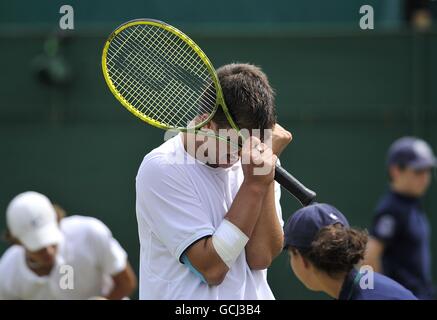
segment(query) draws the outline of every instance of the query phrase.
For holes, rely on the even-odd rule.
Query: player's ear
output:
[[[392,180],[397,178],[401,172],[401,168],[399,166],[395,165],[391,165],[390,167],[389,165],[389,175]]]
[[[209,129],[212,130],[211,125],[211,121],[209,122],[202,126],[204,127],[201,128],[205,129]]]
[[[198,124],[204,122],[208,120],[209,116],[208,114],[200,114],[196,116],[194,120],[196,124]],[[202,126],[202,128],[206,128],[209,124],[212,121],[208,121],[207,123]]]
[[[306,269],[308,270],[309,269],[313,266],[312,265],[306,258],[301,255],[300,254],[300,259],[302,259],[302,263],[305,268]]]
[[[290,249],[290,253],[293,257],[293,258],[297,260],[299,264],[301,264],[305,269],[309,269],[311,265],[309,261],[300,253],[298,249],[294,248],[292,248]]]
[[[208,129],[216,132],[217,130],[218,132],[219,127],[215,121],[211,120],[202,127],[204,129]]]

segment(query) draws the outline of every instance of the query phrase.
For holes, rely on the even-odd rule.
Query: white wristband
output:
[[[221,258],[226,265],[230,268],[241,253],[246,245],[249,239],[240,229],[229,221],[225,219],[216,230],[212,237],[212,242],[215,249],[217,253]]]

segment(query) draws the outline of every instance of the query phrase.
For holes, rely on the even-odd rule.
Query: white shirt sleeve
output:
[[[0,300],[18,300],[18,298],[13,295],[5,283],[4,278],[3,280],[1,276],[0,279]],[[4,283],[1,283],[2,282]]]
[[[151,230],[168,249],[173,256],[180,261],[181,254],[193,243],[197,240],[214,233],[215,229],[212,224],[212,220],[203,207],[190,179],[186,175],[182,168],[175,164],[167,164],[164,159],[158,157],[154,157],[144,161],[139,170],[136,180],[136,201],[137,215],[140,223],[145,222]]]
[[[7,294],[6,290],[7,291],[5,287],[6,287],[6,280],[3,278],[7,275],[5,274],[0,274],[0,300],[7,300],[12,298]],[[0,271],[3,271],[1,268],[0,269]]]
[[[91,245],[94,247],[96,259],[98,264],[101,268],[104,274],[115,275],[125,269],[127,264],[127,255],[126,251],[122,248],[118,241],[113,237],[111,232],[106,225],[99,220],[95,219],[95,223],[92,224],[92,237],[93,241]]]
[[[0,300],[12,300],[13,298],[8,296],[6,292],[4,292],[4,289],[2,285],[0,285]],[[1,282],[1,278],[0,280]]]
[[[20,268],[17,257],[17,248],[14,246],[6,250],[0,260],[0,300],[15,300],[19,299],[16,295],[15,291],[17,288],[13,285],[15,277],[15,272]]]

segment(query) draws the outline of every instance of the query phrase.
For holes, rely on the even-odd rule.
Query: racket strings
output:
[[[180,38],[176,37],[176,42],[172,39],[167,36],[168,33],[160,29],[159,28],[159,32],[161,32],[161,36],[172,43],[174,45],[170,48],[168,56],[171,63],[175,62],[174,57],[177,57],[178,52],[177,51],[181,45],[185,45],[179,51],[183,54],[190,50],[190,47],[183,42]],[[189,81],[191,86],[205,86],[205,81],[197,77],[189,77],[187,78]],[[209,75],[205,74],[205,70],[200,70],[200,66],[197,60],[192,60],[198,64],[198,66],[192,66],[196,68],[192,70],[195,72],[199,70],[209,79]],[[215,90],[212,92],[214,99],[209,99],[209,103],[213,105],[215,104]],[[179,115],[175,113],[170,119],[171,121]],[[208,86],[208,90],[214,89],[212,88],[214,87]],[[175,53],[172,57],[172,50]],[[187,113],[182,115],[183,118]],[[156,58],[159,60],[159,57]],[[180,70],[175,70],[178,71]],[[212,85],[212,81],[211,82]]]
[[[149,98],[150,99],[152,103],[149,105],[153,106],[157,106],[157,104],[152,102],[156,99],[152,99],[156,96],[156,91],[155,94],[151,95],[146,95],[145,98]],[[134,73],[137,77],[141,78],[143,77],[142,75],[138,73],[137,68],[133,68]],[[137,59],[134,58],[132,62],[135,63],[139,63],[140,65],[144,65],[142,62]],[[142,105],[144,101],[140,101],[140,99],[136,99],[134,98],[133,102],[137,102]],[[135,83],[139,85],[142,89],[145,89],[141,84],[139,81],[134,81]],[[137,92],[135,90],[128,92],[132,95]],[[142,112],[143,110],[147,105],[146,105],[142,107],[139,111]],[[157,117],[155,116],[157,115],[152,112],[151,116]],[[165,101],[169,103],[173,101]],[[125,80],[125,78],[121,79],[119,80]],[[130,49],[129,45],[126,46]],[[130,57],[131,53],[127,56]],[[132,50],[133,53],[136,50]],[[139,35],[135,36],[138,37],[138,36]]]
[[[197,65],[193,71],[195,72],[199,70],[202,72],[202,76],[206,77],[209,81],[209,84],[201,84],[207,87],[203,94],[200,100],[201,100],[203,104],[207,102],[209,106],[215,106],[216,94],[214,86],[214,83],[210,80],[209,75],[205,69],[203,64],[200,59],[192,59]],[[181,44],[183,44],[185,49],[181,50],[182,54],[189,53],[193,49],[187,45],[183,41],[183,40],[178,37],[173,37],[173,40],[167,36],[167,33],[162,30],[160,30],[163,36],[174,44],[173,48],[176,48]],[[198,77],[193,79],[202,82]],[[176,55],[178,50],[174,49]],[[199,111],[202,111],[202,108],[199,108]],[[175,43],[174,38],[177,38]]]
[[[184,41],[172,33],[161,28],[148,25],[138,25],[124,29],[114,38],[109,46],[107,59],[108,73],[114,85],[122,97],[139,112],[170,127],[186,127],[194,119],[201,114],[210,113],[215,110],[216,93],[214,84],[207,68],[196,52]]]
[[[198,65],[192,70],[195,72],[198,70],[202,72],[202,77],[203,76],[209,80],[209,85],[204,84],[204,79],[203,81],[198,78],[189,79],[193,85],[193,80],[197,80],[202,85],[207,87],[202,97],[202,98],[207,100],[209,105],[214,106],[216,98],[215,93],[215,89],[212,81],[210,81],[209,75],[205,69],[206,68],[200,69],[205,66],[203,65],[201,60],[199,59],[196,60],[192,59]],[[174,36],[173,38],[176,38],[176,43],[173,41],[175,40],[168,37],[168,33],[160,29],[162,36],[170,41],[174,44],[173,48],[178,48],[178,49],[174,49],[176,55],[178,54],[177,50],[182,53],[182,55],[188,52],[189,54],[192,49],[187,45],[178,37]],[[179,49],[178,46],[181,44],[184,45],[183,49]],[[198,85],[198,83],[194,85]]]
[[[119,85],[118,88],[125,99],[132,103],[143,103],[140,100],[141,96],[137,95],[137,88],[132,85],[136,85],[143,90],[147,90],[144,86],[138,79],[145,78],[144,80],[147,81],[147,77],[146,79],[138,70],[138,67],[134,67],[131,69],[131,73],[124,73],[124,74],[120,72],[116,69],[110,70],[115,72],[115,75],[113,79],[118,84],[126,82],[130,86],[123,86]],[[126,67],[131,67],[123,61],[118,63],[123,65]],[[127,56],[128,60],[131,56],[135,51],[131,51]],[[141,61],[135,61],[138,59],[133,58],[131,63],[138,62],[141,64]],[[117,67],[109,60],[108,64],[113,67]],[[148,85],[153,87],[153,82]],[[132,74],[136,76],[137,77],[133,77]],[[133,90],[129,90],[130,87]]]
[[[173,42],[174,44],[173,40],[167,37],[165,32],[162,30],[158,29],[162,34],[163,37],[168,40]],[[179,51],[183,53],[185,52],[182,50],[187,50],[187,47],[190,48],[187,46],[183,49],[179,49],[181,47],[179,47],[173,46],[173,48],[177,48],[180,50]],[[178,37],[176,41],[179,41],[179,43],[186,44],[179,38]],[[194,83],[191,81],[191,85],[199,85],[199,83]],[[213,104],[215,102],[211,99],[210,99],[209,103]],[[174,60],[173,58],[169,58],[172,60],[169,62],[173,62]],[[200,81],[200,85],[203,85],[202,81]],[[176,113],[172,118],[176,117],[177,115]],[[194,80],[200,80],[196,78],[195,78]],[[189,77],[188,80],[192,80]],[[215,92],[211,92],[214,94],[215,96]],[[177,49],[175,49],[176,52]],[[176,71],[178,71],[177,69]],[[195,69],[194,71],[196,71]]]
[[[163,61],[161,57],[154,55],[153,52],[151,52],[148,54],[154,56],[152,57],[152,61],[155,60],[159,62],[159,66],[164,65],[165,65],[166,61]],[[164,72],[165,72],[165,68],[164,71],[161,66],[161,70]],[[142,112],[144,108],[140,110]],[[137,37],[140,35],[135,36]],[[142,52],[141,48],[140,49]],[[141,30],[140,32],[142,32]],[[170,62],[172,62],[171,60]]]
[[[191,116],[192,117],[193,117],[192,113]],[[138,35],[137,36],[138,38]]]
[[[158,29],[161,34],[159,35],[170,42],[171,42],[172,46],[168,48],[169,56],[172,61],[175,57],[179,57],[178,65],[180,62],[184,66],[190,67],[186,71],[191,69],[190,73],[195,73],[196,77],[189,79],[192,83],[197,81],[199,83],[203,83],[202,79],[198,77],[202,77],[205,79],[209,79],[209,74],[204,65],[201,59],[199,59],[197,55],[193,55],[191,47],[185,43],[182,39],[174,35],[171,35],[174,37],[170,37],[168,32],[161,29]],[[161,51],[160,53],[165,54],[165,51]],[[200,72],[200,74],[197,73]]]
[[[137,78],[142,78],[142,75],[137,72],[136,68],[132,68],[133,74],[137,76]],[[133,79],[135,84],[138,84],[142,89],[146,89],[140,82]],[[137,90],[128,90],[132,97],[133,96],[137,93]],[[133,61],[131,61],[131,65],[133,65],[138,62],[141,64],[141,61],[138,61],[138,59],[133,59]],[[136,97],[136,99],[134,98],[133,102],[142,102],[140,101],[139,101],[139,97]],[[131,53],[126,57],[130,58],[131,54],[136,51],[135,50],[131,50]],[[126,77],[121,77],[123,78],[119,78],[116,80],[122,80],[124,81]],[[135,33],[131,29],[131,34],[129,35],[129,39],[131,35]],[[123,41],[123,44],[127,43],[125,42],[127,41]],[[150,97],[150,95],[147,96]],[[127,66],[130,67],[132,66]]]

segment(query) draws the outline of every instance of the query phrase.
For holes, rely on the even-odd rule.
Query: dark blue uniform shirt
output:
[[[433,299],[433,290],[431,276],[431,268],[430,235],[429,224],[426,216],[421,207],[418,199],[405,196],[389,191],[381,200],[377,207],[375,217],[370,232],[373,237],[384,243],[385,247],[382,259],[382,263],[383,273],[401,284],[406,288],[410,290],[420,299]]]
[[[385,276],[378,273],[373,273],[373,288],[360,285],[361,276],[365,277],[367,274],[359,273],[357,270],[353,269],[346,277],[340,292],[339,300],[418,300],[411,292],[393,280]],[[362,279],[366,283],[366,279]]]

